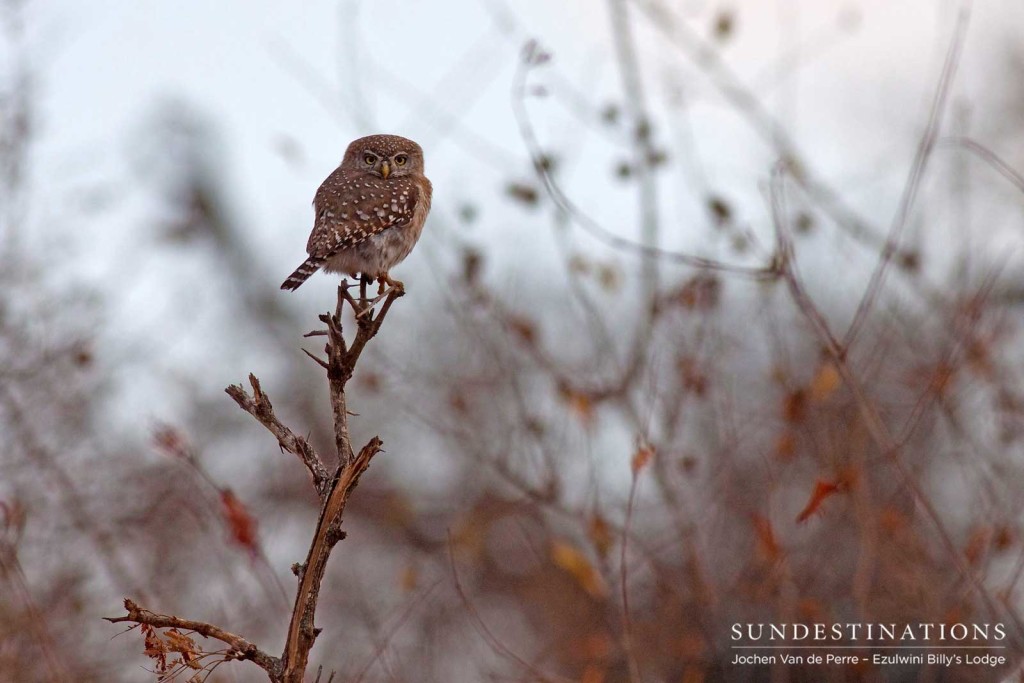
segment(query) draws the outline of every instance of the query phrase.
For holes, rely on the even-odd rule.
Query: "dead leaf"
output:
[[[801,523],[805,521],[819,510],[824,500],[843,489],[843,483],[839,481],[833,482],[818,480],[815,485],[813,492],[807,504],[797,517],[797,522]]]
[[[720,302],[722,285],[718,276],[710,273],[699,273],[686,281],[672,296],[684,309],[705,312],[715,309]]]
[[[713,27],[713,32],[714,36],[718,41],[723,42],[733,35],[735,28],[735,15],[732,11],[726,10],[722,10],[716,15]]]
[[[594,405],[592,399],[585,393],[565,384],[559,385],[559,395],[566,403],[570,411],[582,422],[585,427],[589,427],[592,425],[594,416]]]
[[[610,526],[601,514],[596,514],[590,518],[588,526],[588,535],[598,554],[602,558],[606,558],[614,544],[615,539]]]
[[[824,362],[819,368],[811,382],[810,387],[810,395],[812,400],[819,403],[823,402],[835,393],[842,383],[841,375],[833,363],[829,362]]]
[[[715,224],[720,227],[731,222],[733,214],[730,204],[723,198],[719,196],[711,195],[706,201],[708,210]]]
[[[402,591],[408,593],[414,591],[418,585],[419,573],[417,568],[414,565],[410,564],[404,567],[399,578],[399,584]]]
[[[605,631],[596,631],[588,634],[573,644],[574,653],[585,660],[594,661],[605,661],[610,660],[616,649],[616,644],[612,635]]]
[[[170,425],[164,424],[158,424],[153,430],[153,441],[157,449],[168,455],[186,460],[192,459],[192,449],[184,435],[176,428]]]
[[[655,453],[654,448],[648,445],[641,444],[637,449],[632,458],[631,463],[631,469],[634,476],[638,475],[649,463]]]
[[[603,599],[608,595],[608,589],[601,576],[583,552],[567,542],[561,541],[553,541],[550,552],[553,561],[558,567],[570,574],[583,589],[594,598]]]
[[[260,552],[257,539],[257,521],[244,505],[230,489],[221,489],[222,512],[232,540],[249,551],[251,555],[255,556]]]
[[[1004,525],[999,525],[995,531],[993,542],[997,551],[1004,551],[1013,545],[1015,538],[1014,532],[1008,527]]]
[[[968,539],[964,552],[964,556],[968,563],[973,566],[977,564],[982,559],[991,539],[991,530],[983,527],[974,530]]]
[[[803,389],[797,389],[788,393],[784,399],[782,413],[785,420],[790,423],[798,423],[803,421],[806,417],[807,395]]]
[[[506,193],[513,199],[525,205],[533,207],[539,203],[540,195],[538,191],[534,186],[518,182],[511,182],[506,187]]]
[[[603,264],[598,267],[598,272],[597,276],[598,282],[603,289],[608,292],[616,292],[621,288],[622,280],[622,276],[618,268],[613,264]]]
[[[506,317],[506,324],[509,330],[516,338],[527,346],[534,346],[538,336],[536,324],[531,320],[525,316],[512,314]]]
[[[775,454],[780,460],[787,461],[792,459],[796,455],[797,447],[797,440],[796,435],[793,430],[787,428],[780,433],[776,441],[775,448]]]
[[[761,558],[771,563],[773,563],[781,557],[782,551],[781,547],[777,541],[771,522],[765,517],[756,513],[752,518],[757,541],[757,550]]]

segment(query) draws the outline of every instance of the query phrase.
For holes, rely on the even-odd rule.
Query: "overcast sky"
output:
[[[390,130],[422,141],[442,212],[469,198],[490,201],[504,179],[525,172],[523,149],[509,108],[509,89],[520,45],[533,35],[553,52],[558,73],[601,102],[619,95],[619,79],[609,47],[609,4],[598,0],[446,0],[442,2],[329,0],[299,3],[264,0],[96,2],[30,2],[28,44],[38,75],[43,112],[37,173],[41,187],[68,187],[93,173],[113,179],[139,173],[126,165],[155,110],[169,99],[184,102],[212,121],[221,140],[224,168],[240,213],[269,251],[299,257],[310,220],[309,201],[316,186],[339,160],[347,141],[361,134]],[[737,29],[723,52],[737,72],[769,96],[768,101],[825,176],[845,183],[855,195],[861,183],[904,171],[924,117],[953,24],[954,3],[923,0],[840,2],[671,2],[698,32],[709,35],[714,16],[723,8],[735,9]],[[734,194],[757,198],[756,182],[767,175],[766,157],[686,61],[638,18],[636,35],[642,48],[647,84],[656,102],[673,88],[682,92],[698,148],[713,181],[734,188]],[[981,77],[992,68],[999,42],[1024,34],[1020,11],[1007,1],[977,2],[957,93],[988,102]],[[538,102],[535,113],[554,148],[564,139],[581,149],[602,142],[578,131],[556,102]],[[587,200],[598,201],[605,193],[586,191],[608,181],[585,167],[571,179]],[[792,72],[784,65],[796,55],[801,66]],[[101,230],[117,230],[117,221],[105,221]]]
[[[551,66],[534,74],[532,81],[564,94],[566,82],[595,105],[621,101],[621,82],[611,46],[608,3],[600,0],[389,0],[318,0],[300,3],[270,0],[29,2],[25,43],[36,81],[40,117],[33,171],[35,197],[61,199],[34,203],[34,239],[54,246],[92,286],[114,288],[109,316],[116,336],[147,337],[158,313],[186,313],[193,328],[177,330],[174,347],[186,359],[207,351],[202,305],[174,300],[175,283],[201,279],[209,263],[175,264],[178,253],[153,251],[144,225],[153,218],[146,194],[151,178],[153,122],[170,102],[186,106],[209,123],[231,210],[250,232],[253,245],[283,279],[301,260],[312,217],[310,202],[317,185],[338,164],[349,139],[373,132],[395,132],[421,141],[435,189],[434,212],[421,246],[396,274],[421,273],[436,286],[444,278],[425,267],[444,260],[459,207],[470,202],[484,208],[469,239],[524,276],[553,263],[546,221],[502,199],[504,182],[530,176],[526,154],[510,108],[510,89],[523,42],[534,36],[554,55]],[[815,169],[884,229],[888,225],[923,125],[954,24],[956,3],[930,0],[747,0],[725,4],[683,0],[665,3],[698,34],[710,37],[716,16],[732,10],[736,23],[722,55],[785,125]],[[667,243],[721,257],[704,239],[707,221],[696,182],[731,199],[755,231],[765,228],[764,183],[775,160],[770,151],[683,55],[634,12],[645,85],[656,119],[656,137],[670,152],[672,163],[661,179]],[[562,179],[574,198],[612,229],[630,235],[636,201],[612,172],[623,151],[572,113],[563,96],[532,100],[529,108],[544,141],[566,161]],[[1007,49],[1024,34],[1024,13],[1010,0],[976,2],[955,95],[982,134],[1007,123],[1002,85],[1015,76]],[[105,210],[83,220],[74,198],[97,187],[108,187]],[[332,284],[322,277],[292,296],[296,304],[316,311]],[[999,249],[1019,250],[1017,226],[987,225],[986,241],[1003,234]],[[841,272],[850,252],[829,241],[835,262],[822,261],[823,272]],[[827,282],[840,293],[852,283],[833,277]],[[231,382],[241,376],[235,367],[222,370]],[[3,52],[5,73],[12,67],[10,50]],[[207,322],[223,313],[211,308]]]

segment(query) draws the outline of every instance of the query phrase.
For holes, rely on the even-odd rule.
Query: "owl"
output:
[[[321,184],[314,197],[315,222],[306,247],[309,257],[280,285],[283,290],[295,290],[317,270],[378,279],[381,283],[396,284],[389,276],[389,270],[406,258],[419,239],[431,205],[432,185],[424,174],[424,158],[421,146],[405,137],[380,134],[357,139],[350,144],[339,167]]]

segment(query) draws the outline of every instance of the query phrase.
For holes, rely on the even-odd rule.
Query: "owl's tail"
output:
[[[286,290],[295,290],[301,285],[313,274],[317,271],[324,262],[324,258],[311,256],[289,276],[281,285],[281,289]]]

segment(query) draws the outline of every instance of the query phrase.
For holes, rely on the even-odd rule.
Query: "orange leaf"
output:
[[[648,445],[639,445],[631,460],[631,468],[634,475],[635,476],[646,467],[655,454],[654,448]]]
[[[842,380],[837,368],[830,362],[825,362],[819,368],[811,382],[810,387],[810,394],[813,401],[818,402],[823,402],[829,398],[841,386]]]
[[[798,389],[791,392],[785,396],[782,410],[784,419],[790,423],[798,423],[803,421],[806,415],[807,394],[803,389]]]
[[[880,526],[889,534],[897,533],[905,529],[908,523],[907,515],[895,507],[891,506],[884,506],[880,512],[879,517]]]
[[[195,641],[190,637],[182,633],[175,628],[171,628],[164,632],[168,648],[172,651],[182,653],[195,653]]]
[[[596,631],[584,636],[573,644],[573,654],[589,661],[606,661],[612,658],[616,648],[615,641],[610,634],[604,631]]]
[[[257,537],[257,521],[230,489],[221,489],[222,512],[232,540],[245,548],[254,556],[259,552]]]
[[[575,414],[582,423],[588,428],[592,423],[594,415],[594,404],[590,396],[585,393],[567,385],[561,385],[559,388],[559,395],[566,403],[570,411]]]
[[[609,524],[600,514],[595,514],[590,520],[588,524],[588,535],[598,554],[602,558],[606,558],[614,544],[615,539]]]
[[[964,550],[964,555],[970,565],[976,565],[983,556],[990,542],[992,535],[990,529],[982,527],[975,530],[970,536]]]
[[[838,492],[842,489],[842,482],[830,482],[818,480],[815,485],[814,490],[807,504],[797,517],[797,522],[801,523],[807,520],[811,516],[818,511],[825,499]]]
[[[573,577],[576,581],[587,593],[596,598],[604,598],[608,591],[607,586],[598,572],[584,554],[577,548],[565,542],[555,540],[551,545],[551,556],[554,563]]]
[[[470,510],[470,514],[456,525],[451,538],[454,548],[463,556],[475,562],[480,558],[484,551],[490,520],[479,513],[479,510]]]
[[[768,561],[773,562],[781,556],[782,552],[781,548],[776,539],[775,534],[770,521],[766,518],[760,515],[755,514],[752,518],[757,539],[757,546],[759,554]]]
[[[413,564],[408,564],[402,571],[399,578],[399,584],[402,591],[407,593],[416,589],[419,581],[419,573],[417,569]]]
[[[777,457],[781,460],[786,461],[791,459],[795,456],[797,449],[797,444],[796,435],[792,429],[785,429],[779,436],[776,441],[775,452]]]

